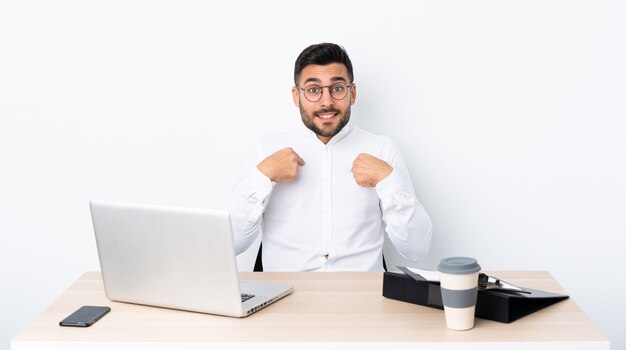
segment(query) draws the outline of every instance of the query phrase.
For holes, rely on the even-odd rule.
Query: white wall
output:
[[[626,349],[626,338],[619,325],[626,324],[623,275],[626,198],[626,93],[625,4],[615,1],[384,1],[314,2],[268,1],[28,0],[18,1],[0,0],[0,299],[0,348],[8,349],[10,340],[86,270],[99,270],[87,202],[93,198],[204,207],[224,208],[245,144],[256,135],[298,121],[299,115],[289,99],[294,59],[309,44],[332,40],[346,46],[353,60],[359,93],[352,120],[365,129],[393,137],[402,149],[420,198],[435,224],[433,250],[418,266],[432,267],[444,256],[459,254],[477,256],[484,269],[549,270],[613,343],[613,349]],[[251,267],[251,254],[241,259],[242,270]],[[616,288],[614,294],[601,287],[606,279]]]

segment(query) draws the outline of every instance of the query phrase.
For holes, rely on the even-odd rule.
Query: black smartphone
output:
[[[110,311],[110,307],[102,306],[83,306],[77,310],[63,320],[59,322],[60,326],[84,327],[88,327],[92,325]]]

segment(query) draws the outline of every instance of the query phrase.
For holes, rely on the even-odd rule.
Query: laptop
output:
[[[90,204],[91,213],[106,296],[109,300],[235,317],[245,317],[293,292],[293,286],[260,281],[239,280],[230,216],[227,211],[124,203],[92,200]]]

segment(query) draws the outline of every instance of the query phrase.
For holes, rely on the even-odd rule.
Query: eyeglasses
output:
[[[354,83],[348,85],[343,82],[339,82],[328,86],[310,85],[304,87],[304,88],[297,85],[295,86],[303,91],[306,99],[311,102],[316,102],[320,100],[323,94],[323,89],[328,87],[330,95],[333,99],[338,100],[344,99],[347,95],[349,90]]]

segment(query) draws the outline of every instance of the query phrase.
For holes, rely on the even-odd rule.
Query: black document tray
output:
[[[505,323],[509,323],[567,298],[569,296],[525,288],[531,294],[521,293],[499,292],[495,290],[479,290],[475,312],[476,317]],[[385,272],[383,282],[383,297],[439,309],[443,309],[439,282],[417,281],[403,273]]]

